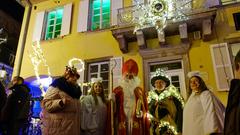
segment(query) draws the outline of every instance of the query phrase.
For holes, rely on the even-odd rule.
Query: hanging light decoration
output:
[[[134,32],[135,32],[140,29],[143,29],[149,27],[155,27],[159,33],[162,33],[164,29],[167,25],[167,22],[170,21],[174,22],[181,21],[188,19],[187,15],[185,14],[190,8],[191,10],[191,4],[192,0],[185,0],[187,1],[179,0],[150,0],[148,4],[144,5],[140,4],[137,5],[137,9],[134,12],[138,13],[138,16],[133,16],[133,22],[135,22],[135,28]]]
[[[48,73],[48,80],[51,81],[52,81],[50,69],[45,58],[39,41],[35,41],[37,42],[34,42],[32,46],[33,50],[33,52],[31,53],[29,53],[29,57],[31,61],[34,68],[34,72],[37,79],[37,81],[39,85],[39,87],[42,93],[42,96],[44,96],[46,92],[44,90],[43,83],[42,85],[41,79],[39,75],[39,66],[42,62],[43,64],[47,69]]]

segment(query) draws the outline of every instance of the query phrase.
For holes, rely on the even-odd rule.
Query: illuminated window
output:
[[[37,41],[54,39],[60,37],[70,34],[71,19],[72,13],[72,3],[70,3],[63,6],[54,8],[53,10],[48,10],[39,12],[36,14],[35,25],[33,33],[32,41],[34,42]]]
[[[56,38],[60,36],[62,23],[63,13],[63,8],[59,8],[54,10],[53,10],[49,12],[48,11],[47,19],[46,32],[45,36],[45,40]]]
[[[91,21],[90,30],[94,30],[108,28],[110,27],[110,0],[92,0],[90,6]]]

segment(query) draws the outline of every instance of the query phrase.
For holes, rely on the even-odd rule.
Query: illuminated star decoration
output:
[[[50,69],[44,56],[43,53],[42,49],[40,45],[39,41],[37,41],[33,43],[32,48],[33,48],[33,52],[31,53],[29,53],[29,57],[31,61],[33,66],[34,66],[34,70],[37,80],[37,81],[39,85],[39,87],[42,93],[42,96],[44,96],[46,92],[44,90],[42,82],[41,84],[41,79],[39,75],[39,66],[42,62],[47,69],[48,73],[48,79],[50,83],[49,84],[52,82],[51,74]]]
[[[167,26],[168,22],[175,22],[182,21],[188,19],[187,15],[185,13],[191,9],[191,4],[192,0],[150,0],[148,4],[145,5],[141,4],[137,4],[137,9],[132,13],[134,14],[138,14],[138,16],[134,16],[133,14],[133,21],[135,24],[135,28],[134,32],[136,32],[138,30],[150,27],[155,27],[159,33],[163,33],[164,28]]]
[[[184,100],[182,96],[180,94],[177,88],[171,84],[166,88],[165,89],[165,90],[158,95],[154,90],[151,90],[148,94],[147,100],[149,104],[152,100],[155,100],[155,102],[163,102],[161,101],[167,98],[172,96],[176,98],[181,104],[181,107],[184,108]],[[157,121],[158,122],[158,126],[159,128],[163,127],[167,127],[167,129],[170,129],[174,134],[178,134],[177,133],[176,129],[172,126],[171,126],[169,122],[160,120],[161,121]],[[166,74],[164,69],[158,68],[155,73],[152,77],[159,76],[164,76],[168,78],[169,78]],[[154,120],[156,123],[156,121],[157,119],[149,113],[149,118],[150,120]]]

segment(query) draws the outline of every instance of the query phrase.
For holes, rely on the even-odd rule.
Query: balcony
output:
[[[212,36],[212,29],[216,15],[217,10],[216,8],[200,9],[191,9],[183,11],[187,18],[187,19],[179,21],[174,21],[171,19],[167,19],[166,22],[166,27],[164,28],[162,33],[157,32],[155,26],[151,26],[140,29],[135,32],[134,32],[137,21],[134,21],[133,16],[142,15],[140,12],[140,14],[136,13],[137,8],[136,6],[132,6],[130,7],[123,8],[118,10],[118,25],[116,28],[112,29],[112,34],[115,38],[118,41],[120,50],[124,53],[128,53],[128,43],[137,41],[140,51],[148,49],[147,45],[146,40],[151,39],[158,38],[160,47],[169,46],[165,39],[166,36],[180,35],[181,41],[180,45],[186,45],[190,44],[189,39],[188,33],[194,33],[198,38],[202,38],[204,40],[202,41],[207,41],[211,40]]]

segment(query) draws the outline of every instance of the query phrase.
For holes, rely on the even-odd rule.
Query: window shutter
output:
[[[62,21],[61,33],[60,36],[68,35],[70,31],[71,17],[72,7],[72,3],[70,3],[64,6]]]
[[[211,45],[211,52],[214,69],[216,82],[219,91],[229,90],[229,85],[230,81],[233,77],[233,75],[232,66],[228,49],[227,43],[220,43],[222,44]]]
[[[111,3],[111,8],[112,6],[111,13],[111,25],[113,26],[117,25],[118,20],[117,19],[118,13],[118,9],[122,8],[123,6],[123,0],[112,0]]]
[[[78,21],[77,31],[80,32],[82,32],[87,31],[88,23],[88,16],[89,4],[89,0],[80,0],[79,5]]]
[[[33,42],[38,41],[40,41],[42,36],[41,37],[42,33],[44,20],[45,11],[43,11],[38,13],[37,13],[36,17],[34,30],[32,40]]]
[[[121,57],[113,57],[115,58],[111,58],[110,63],[110,73],[111,75],[110,84],[114,87],[110,87],[110,89],[111,91],[111,88],[114,88],[118,86],[119,85],[118,82],[120,78],[121,80],[122,74],[122,70],[123,58]]]

